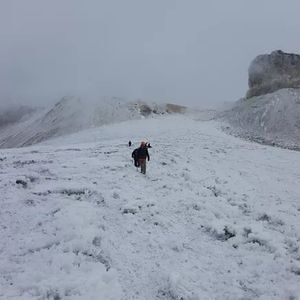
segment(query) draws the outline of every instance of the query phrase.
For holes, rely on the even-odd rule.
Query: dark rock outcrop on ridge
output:
[[[271,52],[271,54],[266,54],[257,56],[250,65],[248,72],[249,76],[248,85],[249,83],[249,89],[245,98],[249,98],[266,94],[274,92],[280,89],[287,88],[300,88],[300,55],[294,54],[286,53],[280,50]]]

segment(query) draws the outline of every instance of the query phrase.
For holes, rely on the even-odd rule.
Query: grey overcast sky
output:
[[[257,55],[279,49],[288,52],[300,53],[300,0],[292,0],[141,0],[0,0],[0,102],[4,103],[16,99],[26,102],[43,102],[57,99],[64,95],[91,94],[97,96],[121,96],[129,98],[143,98],[157,100],[166,100],[189,105],[198,105],[236,100],[245,94],[247,87],[247,70],[250,62]]]

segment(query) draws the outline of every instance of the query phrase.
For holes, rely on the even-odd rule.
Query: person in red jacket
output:
[[[139,148],[138,149],[137,153],[137,157],[139,164],[141,167],[141,173],[146,174],[146,159],[150,160],[150,156],[149,156],[147,144],[145,142],[141,142],[141,144]]]

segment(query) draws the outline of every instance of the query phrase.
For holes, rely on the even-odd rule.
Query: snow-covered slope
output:
[[[36,111],[36,113],[28,115],[17,122],[8,123],[1,127],[1,114],[0,117],[0,148],[8,148],[32,145],[51,138],[77,132],[81,130],[106,124],[116,123],[127,120],[138,119],[153,114],[157,114],[179,112],[183,112],[184,108],[177,105],[165,104],[146,103],[142,101],[138,101],[130,102],[120,98],[103,97],[99,98],[83,97],[79,98],[73,97],[65,97],[53,107]]]
[[[0,299],[60,299],[167,300],[182,299],[186,300],[205,299],[296,299],[300,294],[300,225],[299,221],[300,207],[299,199],[300,161],[298,152],[251,143],[229,136],[218,130],[216,123],[195,121],[185,116],[170,116],[125,122],[85,131],[39,145],[17,149],[7,149],[0,152]],[[139,173],[134,167],[130,158],[133,149],[142,139],[151,141],[152,146],[146,176]],[[129,139],[133,141],[134,147],[128,148],[127,143]]]
[[[223,120],[227,121],[228,125],[225,129],[230,133],[252,140],[272,145],[276,145],[287,148],[300,150],[300,89],[282,89],[272,93],[248,99],[242,99],[237,102],[232,109],[225,112],[222,116]]]

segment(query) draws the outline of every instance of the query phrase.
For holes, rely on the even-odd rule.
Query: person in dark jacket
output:
[[[141,142],[141,144],[139,148],[138,149],[137,156],[139,164],[141,167],[141,173],[146,174],[146,159],[150,160],[150,156],[149,156],[147,144],[145,142]]]

